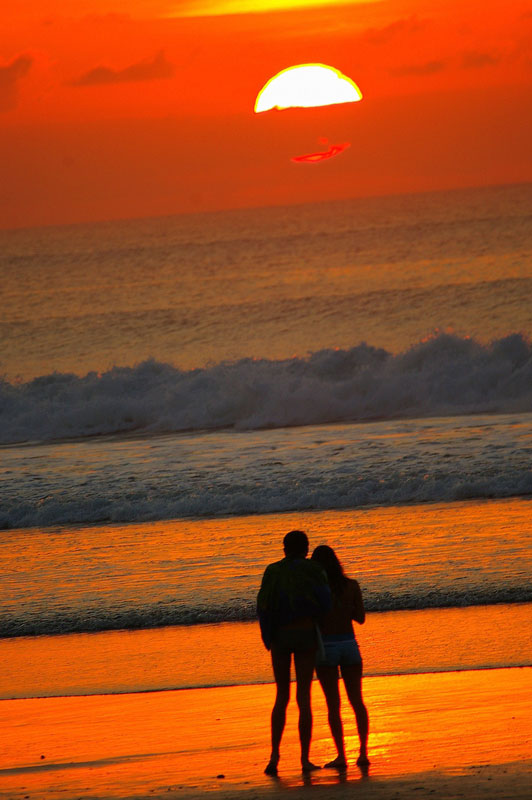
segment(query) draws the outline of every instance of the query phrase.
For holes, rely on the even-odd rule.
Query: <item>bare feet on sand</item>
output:
[[[347,764],[346,759],[339,756],[338,757],[324,765],[325,768],[333,768],[341,770],[347,769]]]
[[[264,771],[265,774],[274,777],[278,777],[278,759],[271,758]]]
[[[316,765],[309,761],[304,761],[306,762],[302,762],[302,772],[306,774],[311,772],[317,770],[321,769],[321,767],[317,765]]]
[[[347,770],[347,763],[344,757],[338,755],[338,757],[324,765],[324,768],[331,768],[341,770]],[[357,766],[364,768],[369,767],[370,763],[366,753],[360,754],[356,762]]]

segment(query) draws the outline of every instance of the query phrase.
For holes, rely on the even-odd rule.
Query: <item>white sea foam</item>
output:
[[[128,432],[156,433],[231,428],[245,430],[337,422],[460,414],[524,412],[532,410],[532,346],[520,333],[483,345],[472,339],[442,333],[396,356],[363,343],[348,350],[322,350],[307,357],[282,360],[248,359],[187,371],[151,359],[133,367],[116,367],[102,374],[90,373],[83,377],[54,373],[23,383],[2,383],[0,389],[0,441],[4,443],[52,440]]]
[[[532,413],[517,413],[331,424],[249,431],[219,430],[164,435],[96,437],[60,443],[2,447],[2,505],[0,509],[0,527],[11,528],[108,521],[131,522],[189,517],[209,517],[318,509],[335,509],[478,498],[532,495]]]

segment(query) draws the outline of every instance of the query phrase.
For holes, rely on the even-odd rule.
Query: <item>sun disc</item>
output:
[[[315,63],[296,65],[283,70],[271,78],[258,93],[255,104],[254,111],[259,113],[273,109],[281,110],[294,107],[314,107],[359,101],[362,97],[362,93],[358,87],[352,80],[335,68],[322,64]]]

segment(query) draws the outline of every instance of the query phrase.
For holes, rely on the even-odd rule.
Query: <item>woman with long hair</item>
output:
[[[353,620],[360,624],[365,623],[365,613],[362,595],[358,582],[346,576],[340,562],[333,549],[326,545],[320,545],[314,551],[311,558],[322,566],[327,574],[332,596],[332,609],[320,618],[319,625],[322,636],[324,653],[318,656],[316,671],[327,702],[329,726],[337,749],[337,757],[324,766],[339,769],[347,768],[342,721],[340,713],[339,670],[343,680],[347,696],[355,714],[360,744],[360,750],[356,765],[364,767],[369,765],[367,751],[368,727],[368,714],[362,696],[362,660],[354,632]]]

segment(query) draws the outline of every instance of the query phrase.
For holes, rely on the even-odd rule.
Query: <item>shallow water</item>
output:
[[[287,531],[296,527],[307,531],[312,547],[325,542],[336,549],[348,573],[360,581],[368,610],[413,609],[531,601],[532,527],[529,499],[516,499],[379,507],[355,510],[296,513],[130,524],[5,531],[1,535],[5,579],[1,603],[3,636],[144,628],[167,625],[255,619],[255,597],[265,565],[282,557],[282,539]]]
[[[312,425],[269,430],[200,432],[162,436],[96,437],[84,441],[5,447],[0,450],[3,500],[0,510],[0,526],[18,528],[105,522],[139,522],[187,517],[206,517],[386,505],[532,494],[532,413],[490,414],[376,421],[359,424]]]
[[[131,693],[273,682],[270,655],[262,645],[258,623],[248,622],[169,627],[147,630],[0,639],[0,658],[3,665],[0,677],[0,699]],[[363,656],[365,675],[370,676],[456,671],[532,665],[532,603],[476,607],[371,613],[363,627],[357,626],[356,633]]]
[[[349,573],[360,579],[369,611],[375,635],[362,642],[369,670],[393,672],[385,642],[394,640],[392,655],[405,672],[523,663],[531,591],[532,397],[532,307],[529,301],[532,276],[531,185],[209,215],[0,233],[0,269],[5,295],[1,325],[0,438],[2,445],[0,539],[5,574],[0,601],[2,626],[0,647],[11,656],[6,693],[111,692],[267,678],[267,655],[256,656],[253,625],[230,624],[253,619],[255,594],[265,565],[281,556],[280,541],[290,527],[306,528],[313,546],[326,541],[337,549]],[[219,635],[233,643],[233,657],[220,663],[211,650]],[[175,664],[180,647],[191,656]]]

